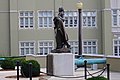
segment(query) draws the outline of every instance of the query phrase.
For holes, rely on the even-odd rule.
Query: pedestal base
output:
[[[74,55],[71,53],[50,53],[52,54],[48,54],[47,57],[47,73],[52,75],[63,76],[73,76],[74,74]]]

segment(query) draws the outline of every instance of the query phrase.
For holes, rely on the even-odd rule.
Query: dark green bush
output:
[[[6,59],[1,57],[0,57],[0,65],[1,67],[1,63]]]
[[[19,64],[20,66],[22,62],[25,61],[25,58],[14,58],[12,59],[15,64],[17,63],[18,60],[19,62]]]
[[[21,65],[21,75],[25,77],[29,77],[29,63],[32,63],[32,75],[33,77],[41,75],[40,74],[40,66],[38,62],[34,60],[26,60],[28,61],[23,61]]]
[[[15,64],[15,66],[18,60],[20,64],[18,65],[22,65],[21,64],[25,59],[25,57],[22,57],[18,56],[16,57],[0,57],[0,58],[4,58],[6,60],[12,60]],[[0,65],[1,65],[4,60],[0,60]]]
[[[6,70],[10,69],[8,70],[14,70],[15,68],[15,62],[14,64],[13,60],[9,59],[2,61],[1,66],[2,69]]]
[[[107,78],[101,76],[99,77],[95,77],[89,78],[86,80],[109,80]]]

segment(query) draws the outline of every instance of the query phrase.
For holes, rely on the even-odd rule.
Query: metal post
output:
[[[17,80],[19,80],[19,61],[17,61]]]
[[[78,48],[79,52],[78,54],[80,55],[78,56],[82,56],[82,37],[81,26],[82,26],[81,23],[81,9],[78,9],[79,17],[79,21],[78,25],[79,23],[78,30],[78,36],[79,46],[78,44],[79,50]]]
[[[30,80],[32,80],[32,63],[29,63],[29,74]]]
[[[84,76],[85,74],[85,80],[87,79],[87,61],[85,59],[84,64],[84,74],[85,72]]]
[[[107,79],[110,80],[110,64],[107,64]]]

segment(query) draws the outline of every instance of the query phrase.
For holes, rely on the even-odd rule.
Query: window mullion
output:
[[[45,47],[43,45],[43,56],[44,54],[44,49]]]
[[[73,47],[73,51],[75,54],[75,47]]]
[[[88,16],[86,16],[86,27],[88,27]]]
[[[26,54],[26,47],[25,50],[24,49],[25,52],[25,56]]]
[[[30,46],[28,49],[29,53],[27,54],[31,54],[30,50]]]
[[[120,23],[119,25],[119,10],[117,10],[117,25],[119,28]]]
[[[47,48],[47,55],[49,52],[49,45]]]
[[[43,17],[43,27],[45,27],[44,21],[45,23],[45,17]]]
[[[30,17],[28,17],[28,28],[32,28],[30,26]]]
[[[120,28],[120,14],[119,12],[118,19],[118,25]]]
[[[92,14],[90,17],[90,23],[91,27],[93,27],[92,24]]]
[[[88,55],[88,46],[86,46],[87,51],[86,49]]]
[[[116,13],[117,17],[117,26],[119,26],[119,13],[117,9],[117,15]]]
[[[72,27],[76,27],[74,25],[74,19],[75,21],[74,16],[73,14],[72,19],[72,24],[73,22]]]
[[[94,15],[95,19],[95,26],[97,26],[97,17],[95,16]]]
[[[117,39],[117,46],[116,44],[117,48],[117,56],[119,52],[118,41]]]
[[[93,52],[93,44],[91,47],[91,54],[95,54]]]
[[[68,15],[68,27],[70,27],[70,17]]]
[[[49,26],[49,17],[47,17],[47,29]]]
[[[44,17],[40,17],[42,18],[42,24],[41,24],[43,28],[44,26]]]
[[[119,26],[119,15],[117,13],[117,26]]]
[[[25,46],[24,46],[24,55],[26,55],[26,50],[25,50]],[[24,44],[25,45],[25,44]]]
[[[24,23],[23,24],[23,28],[25,28],[25,16],[23,19]]]

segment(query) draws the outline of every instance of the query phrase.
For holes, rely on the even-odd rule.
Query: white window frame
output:
[[[71,45],[71,49],[73,49],[73,50],[71,50],[72,53],[76,55],[79,55],[78,52],[79,51],[78,45],[79,45],[79,41],[76,41],[76,40],[70,40],[69,43]],[[84,44],[84,41],[87,41],[87,42],[89,41],[92,42],[92,41],[95,41],[96,42],[96,46],[95,45],[92,45],[92,48],[94,46],[96,47],[96,53],[95,54],[98,54],[98,40],[97,39],[86,39],[82,41],[82,52],[83,54],[86,54],[86,53],[84,53],[84,45],[83,44]],[[77,42],[77,44],[76,45],[71,45],[70,43],[72,42],[74,42],[74,44],[75,44],[75,42]],[[75,51],[75,47],[77,47],[77,51]],[[77,52],[77,54],[74,53]],[[88,45],[86,47],[88,47]],[[89,45],[91,47],[91,45]],[[73,44],[73,43],[72,44]],[[87,51],[88,52],[88,51]],[[93,52],[93,51],[92,51]],[[93,53],[92,54],[93,54]]]
[[[120,27],[120,9],[113,9],[111,10],[112,16],[112,26],[115,27]],[[117,17],[117,25],[114,25],[114,22],[113,15],[116,15]],[[117,14],[113,14],[113,10],[117,10]]]
[[[19,10],[18,13],[19,17],[18,15],[19,23],[19,29],[31,29],[35,29],[35,12],[31,10]],[[27,18],[31,18],[29,17],[33,18],[33,27],[30,27],[30,23],[29,26],[26,28],[25,25],[25,19],[23,25],[25,27],[21,28],[21,23],[20,25],[21,21],[20,23],[20,17]],[[33,12],[33,16],[20,16],[20,12]],[[28,22],[29,24],[30,22],[31,21]]]
[[[96,39],[86,39],[82,41],[82,47],[83,51],[81,51],[85,54],[98,54],[98,40]],[[84,53],[84,47],[92,47],[95,46],[96,48],[96,53],[88,53],[88,49],[87,48],[87,53]],[[86,41],[88,44],[88,42],[92,42],[95,41],[96,43],[96,45],[84,45],[84,41]],[[90,51],[93,52],[93,49]]]
[[[26,51],[25,53],[24,51],[25,54],[22,55],[21,52],[21,48],[30,48],[28,49],[33,48],[34,49],[34,53],[30,55],[34,55],[36,53],[35,46],[36,46],[35,41],[19,41],[19,55],[24,56],[25,55],[29,55],[31,54],[26,54]],[[30,42],[28,43],[33,42],[34,44],[34,46],[33,47],[29,47],[27,46],[21,47],[21,43],[23,42],[24,43]]]
[[[38,10],[37,13],[38,18],[37,16],[38,20],[37,18],[38,21],[38,29],[51,28],[53,28],[53,16],[54,18],[53,14],[53,10]],[[44,20],[43,20],[42,27],[39,27],[40,21],[39,23],[39,19],[40,15],[39,17],[39,12],[43,11],[41,12],[50,11],[52,12],[52,16],[46,16],[47,20],[47,27],[44,26]],[[52,17],[52,22],[51,27],[49,27],[48,17]],[[44,16],[42,16],[42,18],[46,17]]]
[[[82,13],[82,27],[85,28],[97,28],[97,11],[95,10],[91,11],[85,10],[87,11],[83,10]],[[89,13],[88,12],[91,14],[86,14],[85,18],[86,16],[88,19],[88,15],[89,16],[91,20],[91,26],[88,26],[88,21],[87,19],[86,26],[83,25],[83,21],[84,13],[85,12]],[[91,17],[95,17],[95,26],[92,25],[92,18]],[[95,12],[95,16],[90,15],[93,14],[89,12]]]
[[[52,47],[53,50],[54,48],[54,41],[52,40],[39,40],[38,43],[38,51],[37,55],[43,56],[47,56],[46,55],[43,50],[43,55],[40,54],[40,48],[39,50],[40,46],[39,47],[40,43],[39,45],[40,42],[46,43],[45,42],[49,43],[47,42],[52,42],[52,46],[44,46],[43,44],[42,48],[43,48],[47,47],[45,48]],[[47,51],[49,52],[49,50]],[[49,54],[50,53],[48,53],[48,54]]]
[[[74,55],[78,55],[78,45],[78,41],[74,40],[71,40],[67,43],[69,43],[71,47],[71,53],[76,54]],[[75,49],[76,46],[77,50],[77,52]],[[70,44],[71,42],[73,45]],[[76,42],[77,44],[75,44]],[[77,53],[75,53],[76,51]]]
[[[64,21],[65,28],[77,28],[78,27],[78,11],[72,10],[70,12],[69,10],[66,10],[65,13],[64,13],[65,15],[64,15],[64,19],[66,17],[68,18],[68,23],[67,26],[66,25]],[[72,17],[72,24],[71,24],[72,26],[70,26],[70,18]],[[74,18],[76,17],[76,20],[77,20],[77,24],[74,24],[74,21],[75,19]],[[76,15],[73,14],[76,13]],[[74,25],[76,25],[75,27]],[[68,14],[67,13],[68,13]],[[70,14],[71,13],[71,14]],[[67,14],[67,15],[66,15]]]
[[[113,39],[113,56],[120,56],[120,49],[119,51],[120,47],[120,39]],[[117,53],[115,53],[115,51],[114,47],[117,46]],[[114,44],[114,41],[118,41],[117,44]],[[119,45],[118,43],[119,41]]]

